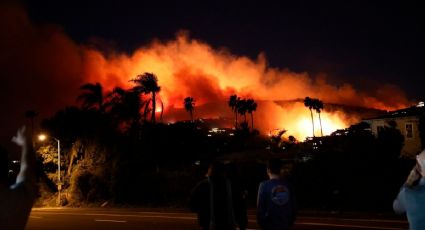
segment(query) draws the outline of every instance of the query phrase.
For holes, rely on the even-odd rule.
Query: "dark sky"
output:
[[[346,82],[360,84],[386,82],[400,86],[413,101],[424,97],[421,88],[424,82],[422,68],[425,36],[424,35],[425,10],[418,2],[410,1],[386,2],[373,4],[369,1],[338,1],[339,3],[324,1],[317,1],[313,4],[295,4],[291,1],[286,1],[247,3],[227,3],[199,1],[87,1],[51,1],[27,0],[26,4],[31,18],[36,21],[59,24],[76,41],[84,43],[94,38],[99,39],[119,50],[129,52],[155,38],[163,40],[174,38],[176,32],[182,29],[188,30],[191,36],[204,41],[216,47],[225,47],[235,54],[246,55],[254,58],[261,52],[265,53],[271,67],[287,68],[299,72],[306,71],[312,74],[326,73],[335,83]]]

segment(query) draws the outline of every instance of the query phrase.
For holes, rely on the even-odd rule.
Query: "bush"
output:
[[[70,183],[71,187],[70,188],[70,203],[88,202],[103,201],[109,199],[109,185],[105,176],[98,172],[85,169],[81,167],[78,167],[71,176]]]

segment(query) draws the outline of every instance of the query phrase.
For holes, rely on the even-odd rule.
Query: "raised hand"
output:
[[[409,187],[411,187],[415,185],[417,181],[421,178],[420,168],[419,164],[416,164],[414,168],[411,171],[406,181],[406,185]]]
[[[27,127],[23,126],[22,127],[18,129],[16,136],[15,135],[12,139],[12,142],[16,143],[18,146],[22,146],[20,147],[26,146],[28,140],[25,130],[26,132],[26,128]]]

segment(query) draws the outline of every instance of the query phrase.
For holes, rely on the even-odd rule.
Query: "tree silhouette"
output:
[[[321,132],[321,136],[323,136],[323,133],[321,119],[321,115],[320,115],[322,110],[324,107],[323,102],[321,100],[317,99],[313,99],[313,109],[318,113],[319,117],[320,126]]]
[[[313,99],[309,97],[307,97],[304,99],[304,103],[305,107],[306,107],[310,110],[312,123],[313,134],[313,138],[315,136],[314,127],[314,123],[312,110],[314,107]]]
[[[151,94],[151,101],[150,101],[152,105],[151,118],[151,122],[155,124],[156,103],[156,94],[160,91],[160,87],[158,85],[158,80],[157,76],[153,73],[144,72],[146,73],[138,75],[134,79],[130,80],[136,84],[134,88],[134,90],[144,94]]]
[[[247,123],[246,114],[248,109],[247,104],[247,100],[245,99],[241,99],[237,101],[237,106],[236,104],[237,111],[240,115],[244,116],[244,121],[245,125]]]
[[[140,97],[140,92],[133,90],[126,90],[119,87],[115,87],[114,90],[107,95],[108,101],[106,104],[109,109],[109,113],[118,121],[124,121],[129,122],[133,125],[140,121],[140,111],[143,104]]]
[[[97,108],[99,112],[103,113],[104,111],[104,106],[103,89],[102,85],[99,83],[91,84],[93,83],[88,83],[81,86],[80,89],[83,90],[83,93],[77,97],[77,101],[82,101],[82,108],[85,109],[93,109]]]
[[[291,144],[295,144],[297,141],[295,137],[291,135],[288,137],[288,139]]]
[[[193,122],[193,112],[195,104],[195,102],[194,98],[190,97],[186,97],[184,100],[184,106],[186,110],[187,111],[189,112],[191,121]]]
[[[257,103],[252,99],[249,99],[246,101],[246,105],[247,111],[251,116],[251,124],[252,122],[251,126],[254,131],[254,123],[253,112],[256,111],[257,107]]]
[[[149,107],[150,103],[151,104],[152,99],[148,99],[144,104],[143,115],[143,119],[145,123],[147,120],[147,116],[150,112],[151,114],[152,109],[150,108]]]
[[[239,127],[238,126],[237,123],[238,125],[237,119],[238,121],[237,117],[238,111],[238,103],[240,100],[240,98],[235,94],[236,95],[231,95],[228,102],[229,108],[230,106],[232,110],[235,114],[235,128]]]

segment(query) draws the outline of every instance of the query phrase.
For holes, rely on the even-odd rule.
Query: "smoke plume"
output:
[[[338,128],[343,128],[360,119],[341,112],[326,112],[326,103],[333,103],[389,110],[405,107],[409,103],[403,91],[396,86],[386,84],[372,92],[368,92],[354,88],[351,84],[333,85],[324,78],[311,76],[306,72],[294,72],[288,69],[270,67],[267,63],[266,54],[260,53],[256,59],[235,55],[223,48],[217,49],[205,42],[192,38],[185,32],[178,32],[174,40],[164,41],[153,40],[150,44],[142,45],[131,54],[116,52],[105,54],[89,44],[77,44],[59,27],[54,25],[38,24],[31,22],[23,8],[9,5],[0,6],[0,47],[1,103],[4,112],[0,116],[3,127],[9,127],[23,121],[24,111],[30,109],[38,110],[42,116],[49,116],[57,110],[66,106],[75,104],[75,99],[80,93],[79,86],[88,82],[92,83],[100,82],[107,91],[116,86],[127,88],[132,87],[131,79],[144,72],[154,72],[158,77],[161,90],[159,96],[165,106],[165,119],[168,112],[183,107],[183,99],[188,96],[195,97],[197,107],[207,103],[220,103],[225,106],[218,106],[207,113],[198,115],[214,117],[233,116],[226,104],[230,95],[235,94],[244,98],[250,97],[260,102],[257,110],[254,114],[256,127],[265,132],[277,128],[285,128],[292,135],[302,138],[310,134],[305,130],[311,130],[310,112],[300,101],[287,106],[280,106],[272,101],[301,99],[307,96],[321,99],[325,104],[325,110],[321,113],[324,132],[328,134]],[[2,134],[2,140],[5,132],[9,137],[12,129],[8,128]],[[169,119],[173,118],[173,114],[168,114]],[[10,119],[16,119],[11,124]],[[319,131],[317,120],[315,124]]]

